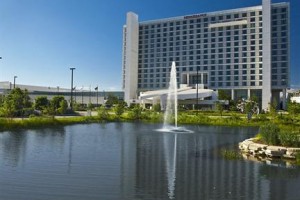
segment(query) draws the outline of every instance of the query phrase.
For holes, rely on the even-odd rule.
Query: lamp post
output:
[[[98,84],[97,87],[94,89],[96,90],[97,102],[96,107],[98,107]]]
[[[82,85],[81,92],[81,97],[82,99],[81,98],[82,102],[82,108],[83,106],[83,87]]]
[[[77,69],[73,67],[71,69],[70,67],[71,73],[71,96],[70,105],[72,111],[73,109],[73,70]]]
[[[15,85],[17,76],[14,76],[14,83],[13,87],[15,90]]]
[[[196,86],[197,93],[196,94],[196,110],[198,111],[198,81],[199,69],[197,65],[197,75],[196,79],[197,83]],[[198,113],[199,112],[197,112],[197,113]]]
[[[57,86],[57,95],[59,95],[59,86]]]

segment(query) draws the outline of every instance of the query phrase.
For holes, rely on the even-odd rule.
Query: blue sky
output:
[[[57,86],[69,88],[71,72],[68,67],[76,67],[74,74],[74,84],[78,87],[90,85],[94,87],[99,84],[99,90],[121,90],[122,33],[122,27],[126,20],[125,16],[128,11],[132,11],[138,14],[141,21],[214,11],[250,6],[260,5],[262,0],[153,0],[149,1],[141,0],[1,0],[0,9],[0,57],[4,57],[0,62],[0,81],[13,81],[13,76],[18,75],[17,83],[55,87]],[[288,0],[291,4],[291,84],[300,87],[300,58],[299,54],[300,36],[299,22],[300,16],[300,0]],[[273,3],[282,1],[273,0]]]

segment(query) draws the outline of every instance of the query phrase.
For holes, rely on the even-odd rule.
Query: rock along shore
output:
[[[255,157],[259,157],[266,158],[264,157],[271,158],[278,158],[295,159],[297,153],[300,153],[300,148],[291,148],[279,146],[274,146],[256,143],[255,138],[245,139],[244,141],[239,143],[239,149],[245,154],[251,155]]]

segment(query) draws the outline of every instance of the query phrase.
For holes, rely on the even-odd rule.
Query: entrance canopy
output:
[[[178,89],[177,94],[179,100],[197,99],[197,89],[195,89],[191,87],[188,87],[184,88]],[[157,90],[153,91],[141,92],[140,96],[140,100],[152,100],[155,98],[160,98],[163,96],[169,95],[168,94],[168,90],[166,89],[162,90]],[[210,89],[198,89],[198,98],[201,99],[212,97],[212,99],[215,99],[216,95],[216,92]]]

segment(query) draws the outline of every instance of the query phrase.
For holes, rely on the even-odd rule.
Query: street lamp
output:
[[[98,108],[98,84],[96,88],[95,87],[97,98],[97,105],[96,105]]]
[[[196,98],[196,104],[197,114],[198,112],[198,100],[199,102],[198,97],[198,81],[199,69],[197,65],[197,75],[196,82],[197,80],[196,91],[197,89]]]
[[[15,90],[15,84],[17,76],[14,76],[14,83],[13,87]]]
[[[72,111],[73,109],[73,70],[77,69],[73,67],[70,68],[71,72],[71,96],[70,105]]]

